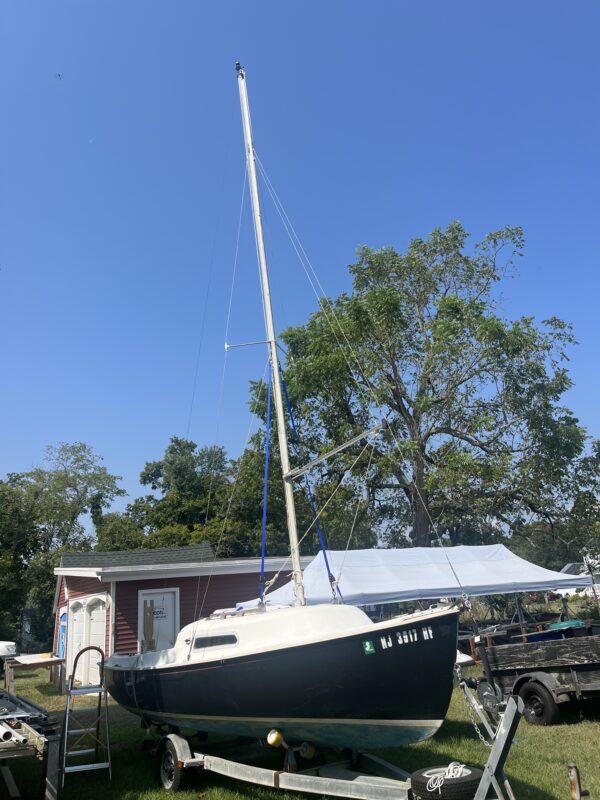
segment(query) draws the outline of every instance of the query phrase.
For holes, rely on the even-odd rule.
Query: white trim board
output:
[[[157,564],[97,567],[57,567],[54,571],[55,576],[87,577],[96,578],[100,581],[109,582],[166,578],[245,574],[260,572],[261,562],[260,558],[219,561],[207,561],[192,563]],[[267,572],[275,572],[279,570],[291,572],[290,558],[272,557],[265,560],[265,568]],[[301,557],[301,564],[303,568],[312,561],[313,557]]]

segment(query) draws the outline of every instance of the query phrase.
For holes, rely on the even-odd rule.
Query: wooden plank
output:
[[[492,670],[524,670],[553,667],[566,667],[584,665],[600,665],[600,636],[595,636],[576,638],[500,645],[488,648],[489,659]]]

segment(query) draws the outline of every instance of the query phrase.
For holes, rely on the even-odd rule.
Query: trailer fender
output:
[[[546,688],[552,695],[556,703],[568,702],[570,699],[567,688],[561,684],[553,674],[541,671],[534,671],[519,675],[513,686],[512,695],[518,695],[521,687],[527,682],[532,681],[538,682]]]
[[[161,755],[168,741],[171,742],[177,755],[177,760],[183,765],[188,760],[192,759],[192,753],[188,741],[183,737],[174,733],[170,733],[162,738],[157,749],[159,756]]]

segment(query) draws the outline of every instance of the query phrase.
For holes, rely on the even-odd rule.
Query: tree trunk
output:
[[[430,545],[430,522],[427,510],[424,506],[418,494],[413,503],[413,525],[411,533],[412,542],[414,546],[427,547]]]
[[[413,517],[413,525],[411,535],[413,546],[429,547],[431,539],[431,533],[430,528],[431,524],[428,508],[428,495],[424,486],[425,470],[425,462],[420,454],[414,459],[413,466],[413,475],[412,498],[411,502]]]

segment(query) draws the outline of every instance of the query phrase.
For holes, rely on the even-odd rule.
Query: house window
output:
[[[202,637],[197,637],[194,642],[194,649],[202,649],[210,647],[237,645],[237,636],[233,634],[228,635]]]

